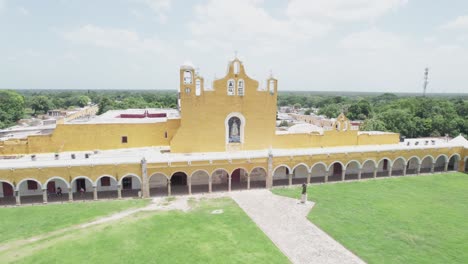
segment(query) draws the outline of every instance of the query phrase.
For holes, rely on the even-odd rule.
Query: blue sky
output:
[[[422,91],[423,71],[426,66],[430,68],[429,93],[468,92],[468,2],[461,0],[442,1],[404,0],[242,0],[233,1],[203,0],[192,1],[172,0],[116,0],[112,1],[70,0],[0,0],[0,88],[27,89],[178,89],[178,67],[185,61],[191,61],[209,82],[225,73],[227,63],[237,50],[246,67],[247,73],[261,82],[272,72],[279,81],[279,90],[410,92]]]

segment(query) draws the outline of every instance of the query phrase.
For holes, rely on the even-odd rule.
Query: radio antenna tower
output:
[[[428,83],[428,80],[429,68],[426,67],[424,73],[424,77],[423,92],[423,97],[427,96],[426,95],[426,91]]]

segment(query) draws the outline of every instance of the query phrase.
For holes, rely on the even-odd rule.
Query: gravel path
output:
[[[267,190],[249,190],[251,191],[237,192],[230,193],[232,197],[239,205],[293,263],[334,263],[338,264],[353,263],[364,263],[364,262],[316,226],[309,221],[306,217],[314,204],[310,201],[305,204],[300,204],[298,200],[275,195]]]

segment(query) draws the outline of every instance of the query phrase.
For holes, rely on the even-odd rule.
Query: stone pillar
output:
[[[421,163],[418,163],[417,170],[417,175],[421,174],[420,173],[421,167]]]
[[[273,156],[272,151],[270,148],[268,155],[267,164],[268,162],[267,170],[266,183],[266,187],[267,189],[271,189],[273,185]]]
[[[47,189],[42,189],[43,195],[43,203],[46,204],[48,203],[48,200]]]
[[[72,188],[68,188],[68,199],[70,202],[73,201],[73,195]]]
[[[211,193],[212,191],[212,176],[210,175],[209,177],[208,190],[209,188],[208,192]]]
[[[93,186],[93,200],[98,200],[97,187],[98,186]]]
[[[344,169],[343,168],[341,175],[341,180],[344,181],[345,181],[346,170]]]
[[[325,183],[328,182],[329,170],[326,170],[325,173],[325,177],[324,181]]]
[[[149,188],[149,184],[147,172],[147,162],[144,156],[141,161],[142,182],[141,184],[142,184],[141,188],[142,190],[142,194],[143,198],[149,198],[150,196]]]
[[[362,172],[362,168],[359,168],[358,173],[358,180],[361,180]]]
[[[171,180],[169,179],[168,178],[167,183],[168,196],[171,196]]]
[[[392,166],[389,166],[389,174],[388,174],[390,178],[392,176],[392,172],[393,168]]]
[[[434,161],[431,165],[431,168],[430,173],[434,173],[435,166],[435,162]]]
[[[378,168],[374,168],[373,174],[373,178],[377,178],[377,174]]]
[[[189,195],[192,195],[192,188],[191,181],[191,177],[187,177],[188,192]]]
[[[15,191],[16,205],[20,206],[18,205],[21,205],[21,201],[20,192],[17,190]]]
[[[311,179],[312,175],[311,171],[310,173],[309,171],[308,173],[306,181],[306,184],[310,184]]]
[[[292,186],[292,181],[293,175],[294,174],[290,173],[288,175],[288,186]]]
[[[228,192],[231,192],[231,175],[228,175]]]
[[[444,172],[447,172],[448,171],[448,167],[449,163],[447,160],[444,165]]]
[[[250,174],[247,174],[247,189],[250,190]]]
[[[117,188],[118,199],[122,199],[122,188],[120,184],[119,185],[118,183]]]
[[[407,168],[406,165],[404,166],[403,167],[403,176],[407,176],[406,175]]]

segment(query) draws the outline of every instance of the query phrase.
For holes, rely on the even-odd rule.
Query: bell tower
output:
[[[196,85],[196,81],[195,68],[191,62],[185,62],[180,68],[180,84],[178,96],[178,107],[182,115],[183,109],[183,104],[191,100],[195,95]]]

